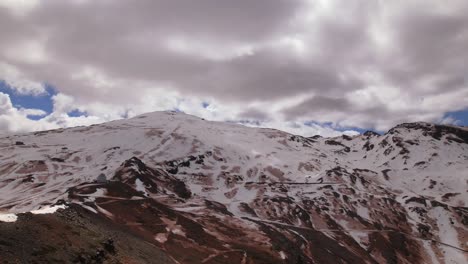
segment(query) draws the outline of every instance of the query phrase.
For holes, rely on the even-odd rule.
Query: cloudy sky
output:
[[[161,110],[176,110],[213,120],[239,122],[250,125],[272,127],[304,135],[333,135],[343,132],[371,130],[384,131],[401,122],[422,121],[468,125],[468,1],[464,0],[352,0],[201,0],[195,1],[163,0],[0,0],[0,132],[38,130],[96,123]]]

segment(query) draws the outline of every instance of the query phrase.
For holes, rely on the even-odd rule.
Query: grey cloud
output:
[[[468,10],[468,3],[458,1],[459,7],[453,6],[453,11],[448,13],[426,6],[418,10],[408,10],[400,15],[396,20],[394,29],[395,33],[395,47],[390,59],[384,63],[382,68],[389,82],[418,91],[417,81],[437,77],[438,80],[434,81],[431,93],[438,93],[453,89],[459,89],[466,84],[466,73],[468,69],[466,62],[468,55],[468,18],[466,14]],[[423,87],[427,89],[432,87]]]
[[[238,43],[257,41],[271,37],[279,33],[281,28],[285,28],[297,9],[304,3],[300,1],[287,1],[283,0],[267,1],[217,1],[210,0],[206,1],[145,1],[131,2],[127,1],[95,2],[73,6],[69,2],[59,1],[50,1],[42,5],[31,13],[28,23],[43,28],[48,37],[47,48],[55,59],[61,63],[56,68],[70,67],[69,71],[77,71],[69,65],[91,65],[102,70],[111,77],[126,78],[130,80],[139,80],[168,83],[172,83],[179,91],[202,93],[214,81],[209,79],[215,69],[225,67],[205,58],[177,53],[168,49],[164,42],[167,37],[182,35],[199,40],[217,43],[221,49],[225,46],[229,48]],[[54,66],[49,64],[48,72],[35,71],[37,78],[45,79],[67,92],[74,94],[80,83],[52,76],[58,72],[49,70]],[[98,92],[81,86],[82,95],[88,90],[91,99]],[[199,90],[190,82],[202,79]],[[214,91],[207,89],[205,94],[219,91],[220,87],[214,87]],[[236,80],[240,76],[235,75],[231,78],[243,85],[242,81]],[[60,65],[65,61],[67,65]],[[120,92],[113,91],[113,95]]]
[[[24,17],[17,17],[0,8],[0,49],[5,50],[24,40],[35,39],[44,40],[48,61],[37,64],[15,61],[0,52],[0,61],[12,64],[32,79],[53,84],[61,91],[83,102],[99,102],[111,104],[138,104],[143,94],[155,87],[164,87],[168,91],[177,91],[183,96],[211,97],[220,103],[241,104],[255,102],[278,104],[288,98],[312,98],[293,105],[286,105],[282,111],[269,115],[254,109],[235,109],[240,117],[261,119],[284,114],[290,122],[306,116],[358,126],[373,126],[380,122],[392,125],[409,117],[443,116],[444,111],[460,109],[467,106],[464,100],[440,108],[437,113],[430,115],[432,110],[412,107],[413,101],[406,98],[422,98],[449,93],[460,96],[468,96],[460,91],[467,88],[468,28],[468,4],[458,1],[447,1],[445,9],[416,1],[326,1],[330,8],[322,10],[319,4],[304,0],[238,0],[170,1],[154,0],[124,1],[89,1],[76,5],[69,1],[50,0],[42,2]],[[366,106],[358,105],[347,97],[355,91],[368,89],[381,85],[382,94],[393,92],[404,94],[401,99],[381,100],[379,104]],[[90,67],[112,80],[123,80],[121,84],[106,88],[72,78],[85,67]],[[204,55],[201,48],[224,54],[244,46],[252,47],[251,52],[223,59],[214,59]],[[186,53],[168,47],[168,40],[179,37],[188,41],[186,45],[196,50]],[[280,40],[289,37],[297,37],[305,51],[297,52],[290,47],[278,44]],[[376,42],[376,34],[385,38],[385,46]],[[400,100],[402,107],[390,107],[396,100]],[[138,83],[146,83],[145,88],[137,88]],[[309,15],[314,17],[312,22],[307,20]]]
[[[285,20],[289,20],[294,13],[303,5],[304,1],[292,0],[258,0],[254,1],[246,0],[233,1],[227,0],[213,0],[191,1],[176,0],[172,1],[151,0],[129,1],[122,0],[114,1],[91,1],[87,3],[73,6],[68,2],[53,0],[43,5],[33,13],[35,23],[43,23],[52,27],[61,26],[71,26],[71,32],[82,32],[81,27],[87,28],[91,34],[98,33],[123,35],[129,33],[135,36],[144,33],[171,35],[178,34],[186,34],[218,41],[222,39],[237,41],[242,40],[250,41],[257,38],[265,38],[285,27]],[[78,22],[79,26],[72,27]]]
[[[239,114],[238,117],[241,119],[250,119],[262,121],[265,121],[271,118],[270,117],[265,111],[253,108],[249,108]]]
[[[283,112],[289,119],[293,119],[297,117],[304,117],[313,120],[320,120],[321,117],[334,116],[361,115],[373,118],[380,118],[382,119],[390,117],[390,112],[383,106],[378,106],[358,107],[356,106],[345,98],[337,98],[321,96],[320,95],[306,100],[299,104],[284,110]]]
[[[293,58],[284,57],[280,54],[267,51],[263,51],[250,55],[241,57],[228,61],[219,63],[208,72],[204,78],[188,79],[186,84],[183,87],[200,90],[208,94],[212,94],[232,100],[250,100],[254,99],[267,100],[277,99],[295,95],[299,93],[320,92],[326,93],[327,92],[331,93],[338,90],[344,90],[356,88],[359,84],[359,80],[354,80],[344,81],[339,79],[337,69],[327,69],[328,65],[316,65],[313,63],[305,63]]]
[[[341,98],[333,98],[320,96],[316,96],[312,98],[305,101],[300,104],[285,111],[285,113],[291,117],[309,115],[314,113],[319,114],[325,112],[346,112],[352,110],[353,105],[346,100],[347,99]]]

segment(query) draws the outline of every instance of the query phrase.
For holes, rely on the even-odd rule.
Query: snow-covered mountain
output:
[[[325,138],[318,136],[307,138],[272,129],[251,128],[235,124],[207,121],[197,117],[175,112],[157,112],[104,124],[7,136],[0,139],[0,220],[12,222],[0,224],[0,237],[2,225],[14,225],[16,221],[29,221],[21,213],[61,207],[80,211],[91,219],[102,219],[160,250],[167,256],[166,263],[468,263],[468,128],[424,123],[400,124],[383,135],[367,132],[362,135]],[[0,260],[2,256],[2,242],[0,238]],[[103,263],[110,258],[102,257]]]

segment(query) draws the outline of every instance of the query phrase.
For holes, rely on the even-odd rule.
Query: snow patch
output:
[[[165,243],[167,240],[167,234],[165,233],[159,233],[153,238],[160,243]]]
[[[64,209],[67,207],[64,205],[56,205],[54,206],[46,206],[46,207],[35,210],[30,211],[30,213],[35,214],[51,214],[55,213],[58,209]],[[16,222],[18,218],[17,214],[9,213],[4,214],[0,213],[0,222]]]
[[[32,214],[51,214],[55,213],[58,209],[64,209],[67,207],[64,205],[56,205],[54,206],[49,206],[36,210],[31,211]]]
[[[18,218],[17,215],[13,214],[0,214],[0,222],[16,222],[17,218]]]
[[[370,219],[369,210],[367,208],[360,206],[359,206],[356,211],[358,215],[365,219]]]
[[[286,254],[282,251],[280,251],[279,254],[281,258],[281,259],[285,260],[287,258]]]
[[[135,182],[137,192],[138,191],[144,193],[145,196],[148,196],[148,194],[145,187],[144,183],[139,179],[137,178]]]

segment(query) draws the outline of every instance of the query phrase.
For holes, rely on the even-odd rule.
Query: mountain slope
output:
[[[27,212],[62,202],[77,205],[100,217],[104,217],[128,233],[161,249],[177,262],[185,263],[466,263],[467,259],[468,211],[467,207],[468,132],[466,128],[419,123],[401,124],[382,136],[371,132],[353,137],[322,138],[318,137],[306,138],[271,129],[250,128],[233,124],[206,121],[196,117],[174,112],[159,112],[93,126],[31,133],[0,138],[0,209],[9,214]]]

